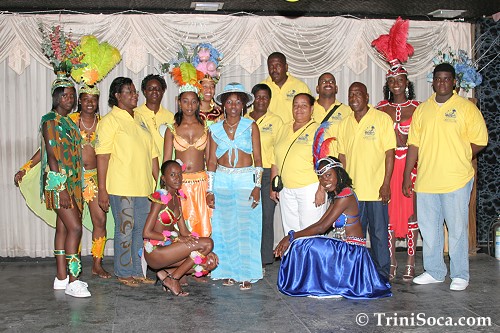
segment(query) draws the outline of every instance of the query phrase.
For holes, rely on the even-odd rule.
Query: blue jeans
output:
[[[361,218],[361,222],[364,235],[366,238],[367,228],[370,236],[370,242],[371,252],[376,268],[380,275],[388,278],[390,270],[390,256],[388,244],[388,206],[381,203],[381,201],[359,201],[359,205]]]
[[[424,270],[437,280],[444,280],[447,274],[447,270],[443,255],[444,241],[444,219],[448,228],[448,235],[450,263],[450,278],[461,278],[468,281],[469,277],[468,240],[469,203],[473,182],[473,178],[463,187],[453,192],[436,194],[432,193],[417,193],[417,206],[419,225],[423,243],[423,260]]]
[[[114,245],[114,272],[117,277],[127,278],[130,277],[142,277],[143,275],[140,257],[138,255],[139,250],[143,245],[143,240],[142,235],[144,227],[150,208],[150,202],[147,197],[133,197],[110,195],[110,204],[115,222]]]

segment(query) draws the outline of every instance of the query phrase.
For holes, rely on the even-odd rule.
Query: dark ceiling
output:
[[[395,18],[399,16],[406,18],[423,20],[434,19],[426,15],[430,12],[439,9],[453,9],[466,10],[459,18],[470,21],[500,12],[500,0],[422,0],[418,1],[390,0],[302,0],[295,2],[288,2],[284,0],[213,0],[224,2],[222,10],[210,13],[225,14],[231,14],[243,12],[260,15],[305,16],[327,16],[350,15],[362,18]],[[195,12],[190,8],[191,0],[80,0],[76,1],[66,0],[0,0],[0,11],[19,12],[39,12],[64,10],[88,13],[113,13],[126,11],[152,13],[203,13],[199,11]]]

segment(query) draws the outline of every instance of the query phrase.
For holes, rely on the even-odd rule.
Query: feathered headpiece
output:
[[[317,169],[319,160],[326,157],[330,155],[330,145],[333,141],[337,141],[335,137],[331,137],[327,139],[324,139],[325,135],[325,131],[328,129],[331,124],[328,122],[323,122],[319,127],[315,134],[313,142],[313,161],[315,170]]]
[[[387,78],[396,76],[402,74],[408,75],[406,69],[401,65],[407,61],[409,56],[413,55],[414,49],[407,41],[409,25],[409,20],[404,20],[399,17],[398,18],[390,30],[389,34],[383,35],[372,41],[372,45],[391,66],[386,75]]]
[[[99,95],[99,90],[96,85],[100,81],[121,61],[121,56],[119,50],[115,47],[106,42],[100,43],[95,36],[91,35],[81,37],[80,44],[76,50],[84,55],[82,60],[86,65],[71,72],[71,75],[75,81],[81,84],[79,91],[79,93],[86,93],[95,95]]]
[[[190,91],[197,92],[201,91],[201,86],[200,81],[204,76],[205,74],[196,68],[192,63],[193,55],[193,50],[181,45],[181,49],[178,53],[178,58],[167,63],[160,64],[160,71],[163,76],[169,72],[174,82],[179,86],[179,94],[183,92]]]

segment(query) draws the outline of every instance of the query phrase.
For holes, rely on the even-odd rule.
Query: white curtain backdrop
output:
[[[18,256],[41,257],[52,256],[54,231],[34,215],[25,204],[22,196],[13,183],[13,175],[34,153],[39,144],[38,127],[41,116],[49,110],[51,104],[50,85],[55,76],[40,47],[41,35],[37,25],[62,25],[66,32],[71,31],[75,38],[90,34],[119,48],[124,59],[99,85],[101,90],[100,109],[102,115],[108,112],[107,99],[110,83],[117,76],[130,76],[139,90],[142,78],[151,73],[158,73],[159,64],[175,58],[181,44],[188,45],[209,41],[224,54],[221,80],[216,89],[218,93],[226,83],[237,81],[243,83],[247,90],[267,77],[266,56],[275,51],[283,52],[287,57],[290,73],[306,82],[314,94],[319,74],[330,72],[335,75],[339,88],[338,99],[346,103],[348,86],[356,80],[367,84],[371,103],[381,100],[387,65],[370,45],[372,40],[389,31],[394,20],[362,20],[338,17],[303,18],[293,19],[277,17],[163,14],[159,15],[25,15],[0,13],[0,180],[0,256]],[[471,51],[471,25],[467,23],[447,22],[410,21],[409,40],[416,50],[406,66],[415,85],[417,98],[424,101],[431,93],[431,88],[425,76],[432,70],[432,58],[438,50],[448,47]],[[175,112],[176,85],[167,77],[168,89],[162,104]],[[91,241],[90,232],[85,230],[82,243],[82,255],[90,254]],[[112,241],[108,241],[105,254],[112,254]],[[142,95],[138,103],[145,102]]]

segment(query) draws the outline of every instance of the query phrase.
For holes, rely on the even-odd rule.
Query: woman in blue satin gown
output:
[[[329,194],[329,198],[332,202],[326,212],[319,221],[300,231],[291,231],[280,242],[275,250],[275,255],[282,257],[278,278],[278,289],[283,293],[290,296],[334,297],[343,297],[351,299],[361,299],[378,298],[392,296],[389,282],[383,277],[379,275],[366,247],[359,218],[360,216],[357,198],[352,188],[352,181],[340,162],[337,158],[329,156],[318,161],[316,171],[321,184]],[[333,238],[322,236],[333,227]]]

